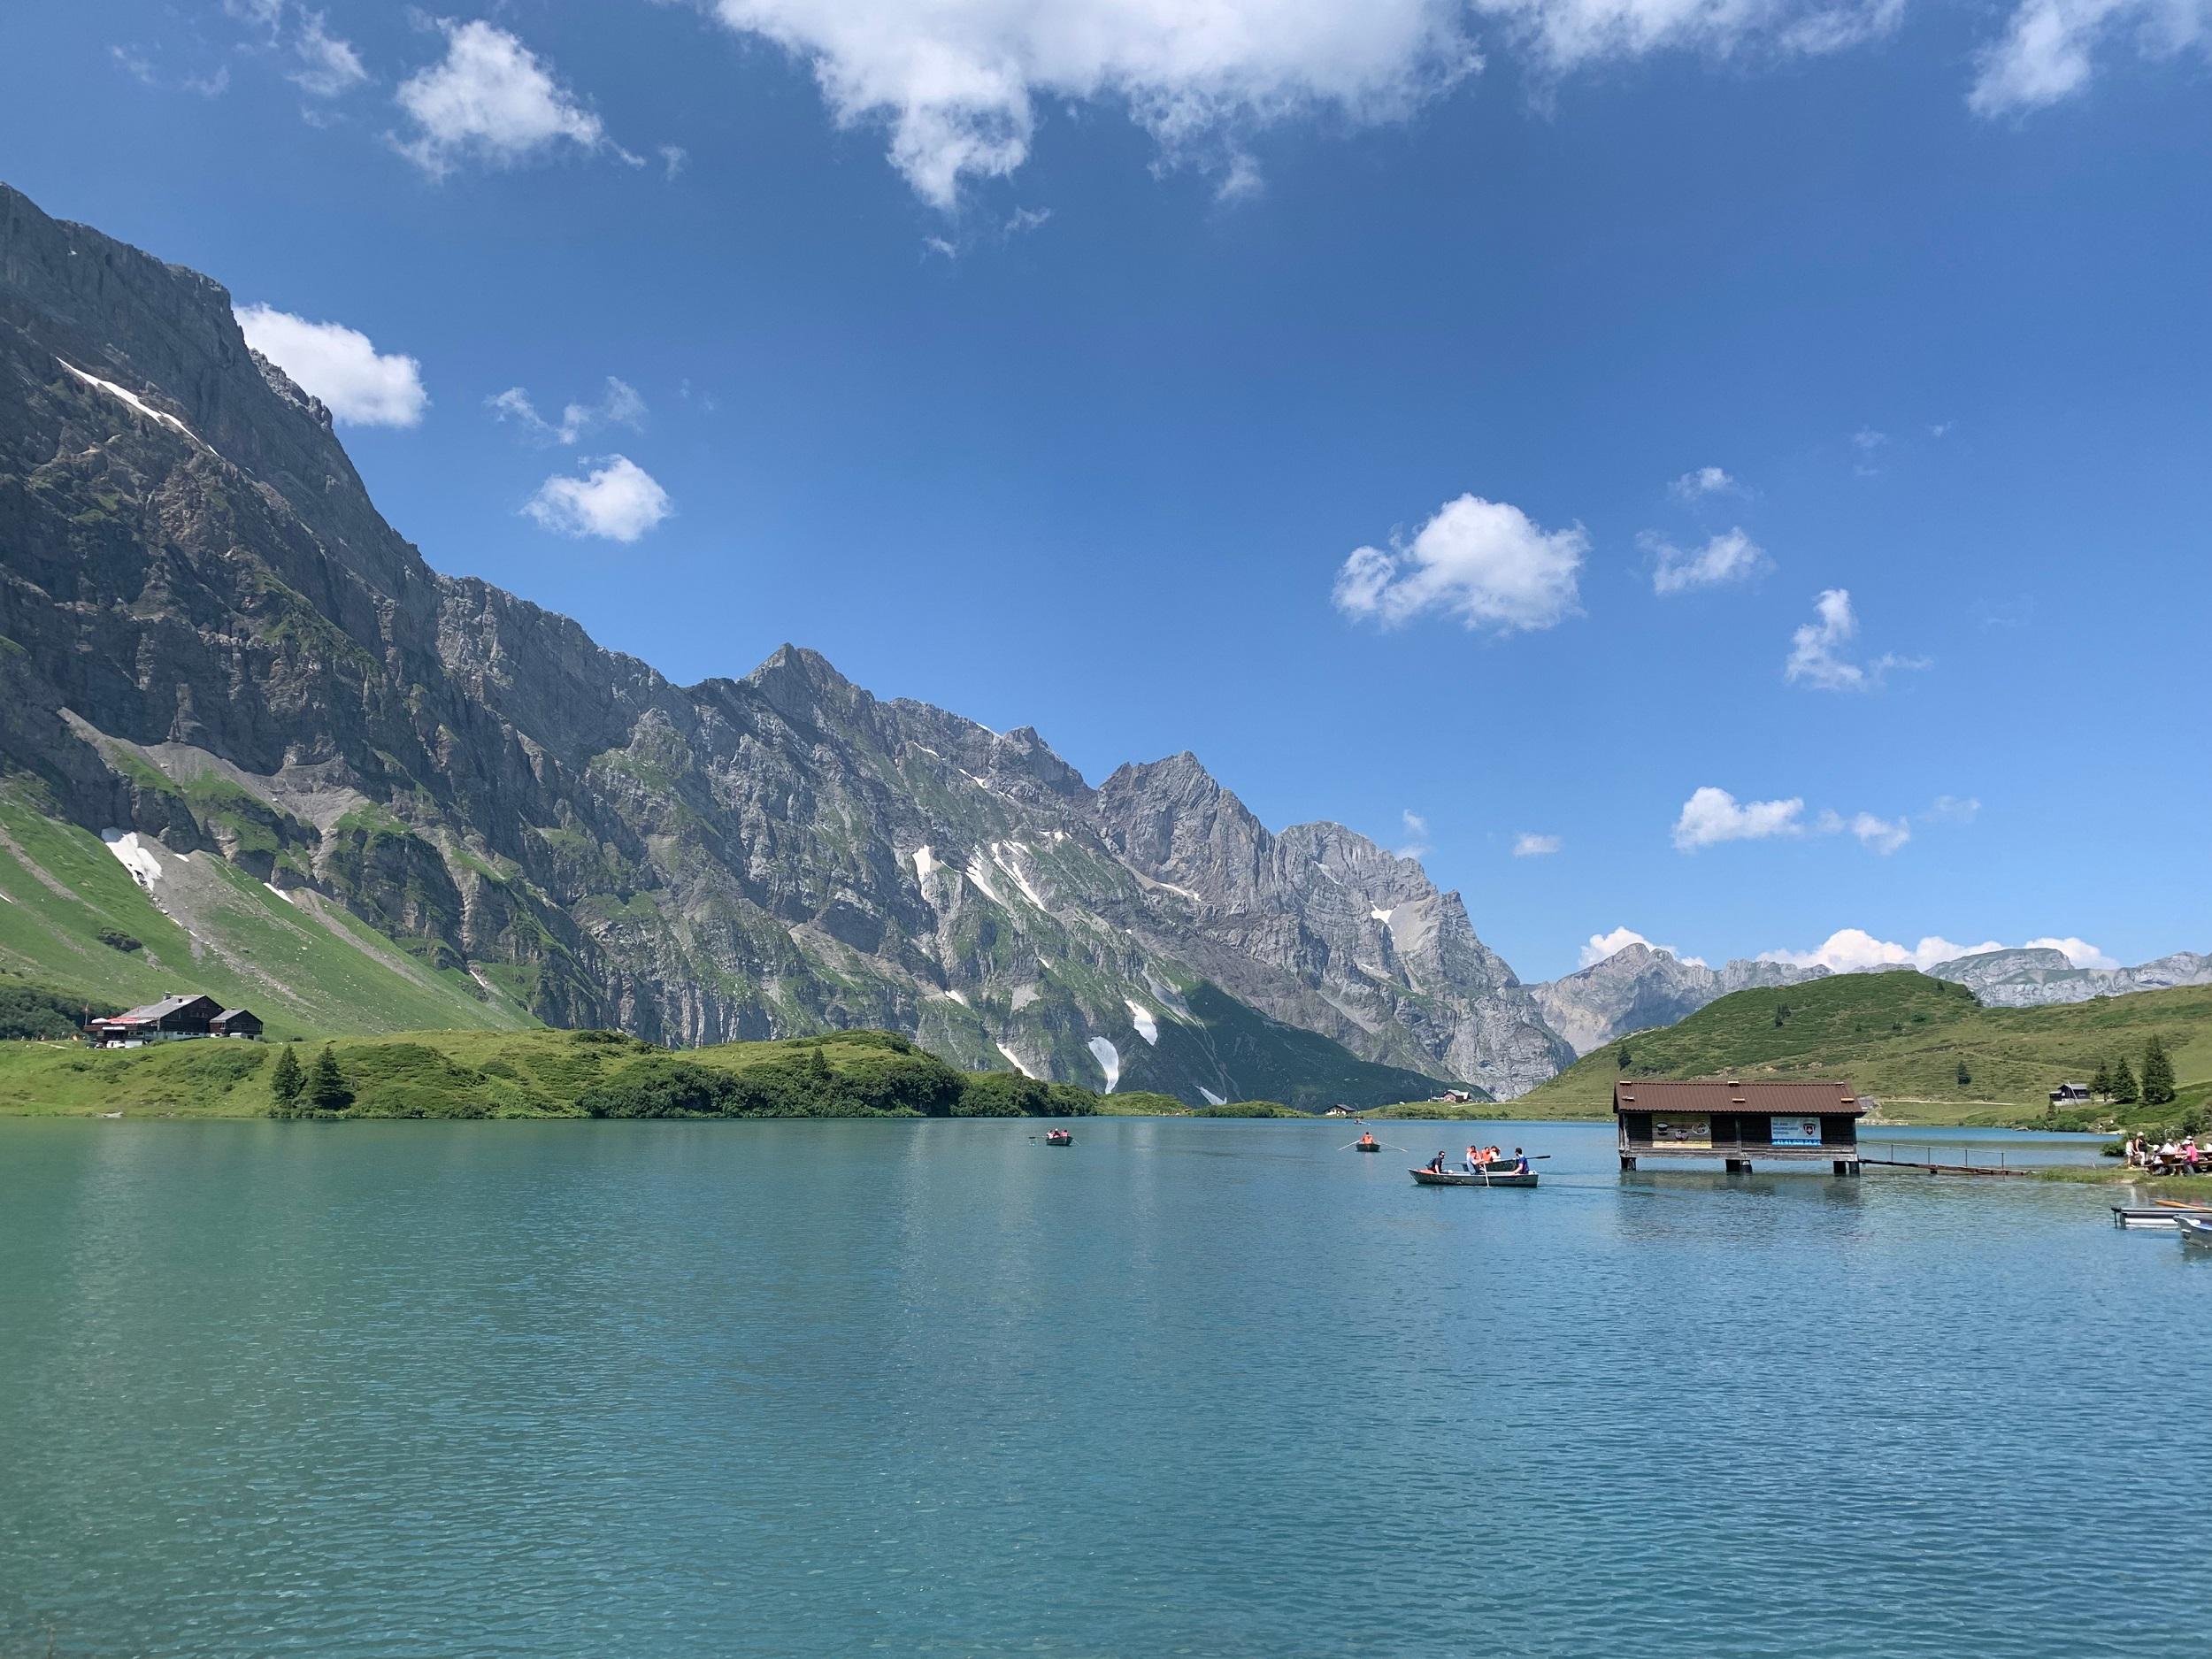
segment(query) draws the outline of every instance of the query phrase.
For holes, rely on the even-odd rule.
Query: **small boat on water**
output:
[[[1064,1129],[1055,1129],[1048,1132],[1044,1138],[1047,1146],[1062,1147],[1071,1147],[1072,1143],[1072,1135],[1071,1131]]]
[[[2212,1216],[2182,1213],[2177,1213],[2175,1224],[2179,1230],[2185,1243],[2208,1247],[2212,1247]]]
[[[2212,1220],[2212,1206],[2191,1207],[2162,1203],[2160,1207],[2111,1206],[2115,1225],[2125,1229],[2148,1228],[2163,1229],[2178,1227],[2178,1217],[2191,1215]]]
[[[1353,1143],[1356,1150],[1364,1153],[1379,1153],[1383,1148],[1381,1142],[1371,1141],[1364,1141]]]
[[[1535,1171],[1466,1172],[1416,1168],[1409,1171],[1417,1184],[1426,1186],[1446,1186],[1536,1187],[1540,1181]]]

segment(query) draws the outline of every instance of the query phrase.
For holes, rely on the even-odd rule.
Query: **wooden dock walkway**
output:
[[[2024,1177],[2030,1173],[2028,1170],[1995,1165],[1949,1164],[1862,1156],[1860,1160],[1863,1164],[1913,1169],[1932,1174],[1962,1175],[1983,1177]]]

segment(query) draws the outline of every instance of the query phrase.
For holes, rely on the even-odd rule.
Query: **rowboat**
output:
[[[2187,1214],[2176,1214],[2176,1225],[2180,1231],[2185,1243],[2212,1247],[2212,1217]]]
[[[1065,1130],[1052,1130],[1048,1132],[1044,1138],[1047,1146],[1069,1147],[1072,1145],[1072,1138],[1071,1132]]]
[[[1449,1171],[1440,1171],[1417,1167],[1409,1171],[1417,1184],[1426,1186],[1448,1186],[1534,1187],[1540,1183],[1537,1172],[1467,1173]]]
[[[1379,1141],[1354,1142],[1355,1149],[1363,1153],[1378,1153],[1384,1148]]]

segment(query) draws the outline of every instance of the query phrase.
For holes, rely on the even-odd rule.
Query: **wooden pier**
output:
[[[1949,1164],[1890,1158],[1879,1158],[1862,1156],[1860,1161],[1863,1164],[1912,1169],[1932,1174],[1996,1177],[2023,1177],[2029,1173],[2027,1170],[1994,1165]]]

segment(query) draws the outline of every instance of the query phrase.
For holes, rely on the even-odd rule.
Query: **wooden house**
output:
[[[156,1002],[87,1021],[87,1038],[97,1046],[119,1047],[214,1035],[259,1037],[262,1023],[246,1009],[225,1010],[216,1000],[198,993],[175,992]]]
[[[1615,1084],[1614,1102],[1621,1169],[1634,1170],[1643,1157],[1722,1159],[1731,1172],[1749,1171],[1754,1158],[1798,1162],[1829,1161],[1837,1175],[1857,1175],[1861,1166],[1855,1131],[1864,1108],[1849,1082],[1717,1079],[1683,1081],[1624,1079]]]

